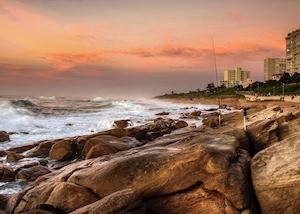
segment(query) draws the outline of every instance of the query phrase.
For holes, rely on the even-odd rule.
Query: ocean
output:
[[[199,110],[203,111],[218,107],[211,105],[177,104],[155,100],[148,99],[126,100],[106,99],[99,97],[91,99],[72,99],[64,98],[39,96],[41,97],[27,97],[19,99],[0,97],[0,131],[4,131],[13,133],[10,137],[11,141],[0,143],[0,150],[5,150],[9,148],[42,140],[62,138],[88,134],[113,128],[113,124],[114,120],[127,119],[131,120],[131,126],[135,126],[147,123],[157,117],[155,114],[162,112],[171,112],[166,117],[176,119],[180,118],[182,112]],[[22,181],[15,181],[13,182],[0,182],[0,194],[12,194],[22,189],[23,185]],[[201,120],[186,120],[189,124],[201,125]],[[0,163],[15,167],[6,161],[6,157],[1,157]]]

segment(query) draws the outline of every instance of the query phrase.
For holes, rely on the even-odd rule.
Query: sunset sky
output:
[[[217,55],[219,77],[223,78],[223,70],[237,65],[251,71],[253,80],[263,80],[263,59],[267,57],[285,57],[285,37],[287,33],[300,27],[300,0],[151,0],[0,0],[0,95],[30,95],[88,97],[102,96],[107,97],[146,97],[172,91],[186,91],[204,87],[215,79],[213,63],[211,38],[214,37]]]

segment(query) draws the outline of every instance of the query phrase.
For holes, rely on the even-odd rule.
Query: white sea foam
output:
[[[96,97],[92,99],[92,101],[96,102],[100,102],[108,100],[102,97]]]
[[[178,119],[182,111],[204,110],[210,108],[214,108],[217,106],[193,105],[195,108],[183,109],[192,106],[187,104],[175,104],[153,100],[147,100],[143,99],[137,100],[106,100],[99,97],[90,102],[82,100],[73,100],[75,101],[57,99],[53,100],[49,99],[44,100],[42,99],[28,100],[33,103],[19,101],[11,103],[10,101],[0,101],[0,130],[17,133],[10,136],[11,142],[5,142],[0,144],[0,149],[6,149],[10,147],[41,140],[75,136],[87,134],[112,128],[113,120],[126,119],[132,120],[133,126],[143,124],[156,117],[155,114],[163,111],[170,112],[169,118]],[[10,194],[19,191],[21,187],[19,183],[0,183],[0,193]],[[31,111],[32,109],[49,107],[54,109],[58,108],[63,105],[64,110],[63,114],[50,114],[35,113]],[[188,123],[196,123],[201,124],[201,121],[191,120]],[[102,104],[98,104],[103,101],[109,107],[103,108]],[[83,111],[75,113],[78,108]],[[85,111],[85,108],[94,110],[92,111]],[[6,161],[5,160],[0,158],[0,162]],[[70,111],[68,114],[68,108]]]
[[[40,99],[49,100],[54,100],[57,98],[54,96],[39,96],[36,98]]]
[[[13,105],[8,101],[0,101],[0,129],[9,132],[17,132],[17,134],[11,135],[11,141],[9,142],[0,144],[0,149],[5,149],[9,147],[40,140],[48,139],[52,139],[70,136],[74,136],[86,134],[93,132],[100,131],[112,128],[113,120],[128,119],[132,121],[133,125],[138,125],[143,124],[154,118],[156,113],[164,111],[171,112],[171,114],[167,116],[174,119],[179,119],[182,108],[191,106],[184,104],[172,104],[164,102],[160,102],[155,100],[106,100],[107,103],[111,103],[111,107],[103,108],[96,103],[91,102],[85,105],[93,106],[97,109],[92,112],[75,113],[71,110],[69,114],[53,115],[34,114],[30,111],[30,107],[25,109],[25,108]],[[50,104],[48,100],[43,102],[43,105],[48,105],[55,106],[56,100],[53,100]],[[207,106],[199,105],[195,107],[200,110],[216,106]],[[73,108],[77,108],[77,101],[73,101],[76,103],[71,103]],[[62,101],[66,105],[70,105],[70,101],[66,102]],[[199,123],[199,121],[189,121],[192,123],[196,122]],[[191,109],[183,111],[191,111],[196,109]]]

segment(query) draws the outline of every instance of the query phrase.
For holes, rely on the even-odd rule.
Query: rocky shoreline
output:
[[[89,135],[61,139],[41,141],[0,152],[0,156],[6,157],[8,162],[14,163],[14,167],[0,164],[0,181],[10,181],[21,180],[27,183],[24,189],[13,195],[0,195],[0,210],[4,213],[75,213],[125,213],[129,214],[146,213],[168,213],[172,214],[191,213],[300,213],[300,111],[287,111],[278,106],[267,107],[253,104],[248,106],[247,131],[243,131],[243,115],[240,110],[222,116],[222,126],[218,127],[218,114],[214,112],[204,114],[200,112],[182,113],[182,120],[169,119],[165,111],[152,121],[144,125],[127,128],[127,121],[115,121],[116,128]],[[200,127],[189,126],[184,120],[185,118],[202,119],[204,125]]]

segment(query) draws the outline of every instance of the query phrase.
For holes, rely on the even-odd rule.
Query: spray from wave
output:
[[[36,98],[40,99],[49,100],[54,100],[57,98],[54,96],[39,96]]]
[[[97,102],[107,101],[108,100],[102,97],[96,97],[92,99],[92,101]]]

